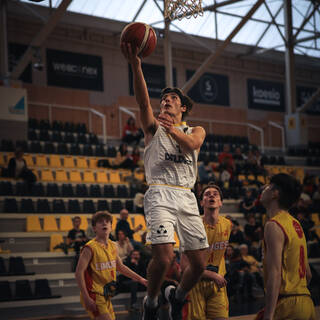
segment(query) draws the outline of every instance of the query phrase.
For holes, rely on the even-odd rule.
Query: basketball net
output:
[[[165,20],[166,19],[174,20],[176,19],[181,20],[185,17],[189,20],[192,16],[196,18],[198,15],[202,16],[203,14],[203,10],[201,4],[202,4],[202,0],[165,0],[164,3],[165,8],[164,13]]]

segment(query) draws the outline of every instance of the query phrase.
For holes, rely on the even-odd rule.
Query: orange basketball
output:
[[[141,57],[146,57],[150,55],[154,50],[157,42],[157,38],[155,32],[153,28],[147,24],[138,22],[132,22],[125,27],[122,32],[120,39],[120,43],[125,42],[130,42],[134,46],[138,46],[138,55]]]

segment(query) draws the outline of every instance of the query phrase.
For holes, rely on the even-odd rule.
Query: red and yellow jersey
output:
[[[306,267],[308,262],[306,241],[303,230],[299,222],[286,211],[281,211],[269,221],[276,223],[280,227],[284,234],[285,240],[282,257],[281,280],[280,290],[279,295],[305,294],[310,294],[310,293],[307,287],[306,272]],[[266,260],[266,247],[264,245],[264,270],[265,284],[268,277],[268,271],[266,266],[268,263]]]
[[[92,258],[85,273],[85,280],[87,289],[89,293],[97,293],[103,295],[103,289],[104,285],[112,281],[116,281],[116,263],[117,251],[115,242],[108,240],[107,246],[105,246],[94,238],[84,246],[90,248],[92,254]]]
[[[208,224],[204,222],[204,225],[208,240],[210,253],[207,260],[207,265],[219,266],[219,274],[224,276],[226,272],[224,254],[229,242],[229,239],[232,227],[232,222],[224,217],[220,216],[217,224],[213,226]]]

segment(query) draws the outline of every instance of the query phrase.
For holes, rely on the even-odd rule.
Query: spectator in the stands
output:
[[[130,254],[133,249],[134,249],[130,241],[130,240],[124,232],[124,231],[119,229],[116,235],[117,239],[116,243],[117,245],[119,257],[120,257],[123,262]]]
[[[244,214],[245,218],[247,218],[249,214],[255,213],[255,200],[252,194],[252,190],[250,189],[246,189],[245,195],[243,199],[240,203],[239,208],[240,212]]]
[[[131,229],[128,221],[129,215],[129,213],[127,209],[122,209],[120,212],[120,218],[117,223],[115,232],[118,234],[118,231],[121,230],[125,233],[130,240],[132,244],[134,247],[138,245],[139,248],[139,245],[133,239],[133,234],[141,230],[143,226],[141,224],[134,229],[133,230]]]
[[[116,157],[114,160],[114,167],[117,168],[131,169],[132,171],[134,168],[134,163],[132,158],[128,151],[128,146],[126,143],[122,143],[119,147],[119,149],[117,152]]]
[[[28,187],[31,187],[34,182],[36,181],[36,177],[34,173],[29,169],[28,168],[25,160],[23,157],[24,153],[22,149],[23,148],[17,148],[14,154],[15,156],[10,159],[8,165],[8,176],[14,178],[18,179],[20,178],[27,182]]]
[[[199,179],[201,184],[206,184],[210,182],[208,181],[213,181],[214,179],[214,174],[208,157],[205,157],[203,161],[198,167],[198,171]]]
[[[88,241],[88,239],[84,230],[80,228],[81,223],[81,219],[79,216],[75,216],[72,220],[73,224],[73,228],[68,232],[67,239],[67,243],[69,247],[73,247],[76,253],[79,254],[80,252],[81,247]]]
[[[255,174],[253,175],[259,174],[259,169],[257,160],[252,150],[248,150],[247,154],[247,158],[245,164],[245,173],[248,174]]]
[[[237,246],[238,246],[244,243],[245,242],[244,235],[243,231],[242,231],[238,221],[236,220],[232,220],[232,228],[229,240],[229,243],[233,244]]]
[[[253,280],[249,272],[249,268],[250,268],[249,264],[242,259],[240,250],[237,248],[235,248],[231,257],[228,269],[229,269],[228,273],[226,276],[228,280],[227,286],[228,296],[235,296],[236,299],[242,302],[247,300],[248,301],[253,300],[252,288],[253,286]]]
[[[122,140],[125,144],[126,143],[130,144],[134,142],[137,146],[143,136],[143,134],[142,130],[137,127],[135,121],[136,120],[132,117],[131,117],[127,120],[127,124],[125,126],[123,130]]]
[[[230,148],[229,144],[225,144],[223,147],[223,150],[218,156],[219,167],[226,169],[230,174],[232,176],[234,169],[234,160],[232,155],[230,152]],[[220,170],[221,172],[221,169]]]
[[[248,250],[248,246],[245,244],[241,244],[239,248],[240,250],[242,259],[249,264],[249,273],[255,278],[253,278],[262,290],[264,290],[264,286],[262,274],[262,270],[261,270],[259,262],[251,255],[249,255]]]
[[[118,276],[118,281],[120,288],[127,289],[129,289],[131,294],[129,311],[133,312],[137,311],[141,308],[137,305],[137,294],[139,287],[139,283],[122,275]],[[136,273],[144,277],[146,276],[146,265],[144,261],[141,257],[140,251],[138,250],[133,250],[129,256],[124,260],[124,264]],[[144,289],[146,288],[141,288]]]
[[[320,212],[320,182],[317,186],[317,188],[313,195],[312,199],[313,201],[313,211],[316,212]]]
[[[248,216],[248,222],[249,223],[245,224],[244,231],[246,239],[249,243],[250,245],[254,245],[256,248],[258,245],[260,240],[262,240],[263,236],[263,229],[261,224],[257,222],[254,215],[252,214]]]
[[[240,147],[236,147],[235,152],[233,156],[235,169],[235,174],[239,174],[243,171],[245,162],[245,159],[243,155]]]
[[[135,146],[133,149],[131,156],[133,163],[134,167],[137,168],[141,165],[143,164],[141,159],[139,146]]]

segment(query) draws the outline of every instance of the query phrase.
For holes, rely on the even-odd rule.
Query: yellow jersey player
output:
[[[207,235],[209,246],[207,254],[207,265],[206,269],[202,275],[201,279],[189,293],[188,297],[189,303],[185,304],[183,312],[183,320],[227,319],[229,312],[229,306],[226,288],[227,283],[224,277],[226,272],[224,255],[227,247],[232,227],[232,221],[219,215],[220,208],[222,207],[222,193],[219,187],[210,183],[208,186],[203,189],[200,203],[204,210],[203,222]],[[187,262],[186,256],[182,255],[181,262],[183,270]]]
[[[300,184],[291,176],[282,173],[273,176],[268,184],[264,189],[261,196],[261,202],[266,208],[268,220],[265,225],[264,234],[264,243],[263,262],[265,289],[265,309],[261,311],[256,317],[256,319],[272,320],[288,319],[311,320],[316,319],[314,306],[307,285],[311,278],[311,271],[308,263],[306,241],[302,228],[299,222],[289,214],[287,210],[299,199],[301,190]]]
[[[82,304],[87,311],[91,319],[102,320],[112,320],[116,318],[112,307],[111,298],[115,293],[116,285],[116,273],[117,271],[130,278],[141,283],[146,286],[148,281],[123,264],[118,254],[116,244],[109,239],[112,223],[112,216],[106,212],[96,212],[92,218],[92,224],[96,237],[88,242],[83,248],[80,256],[75,275],[80,291],[80,299]]]

